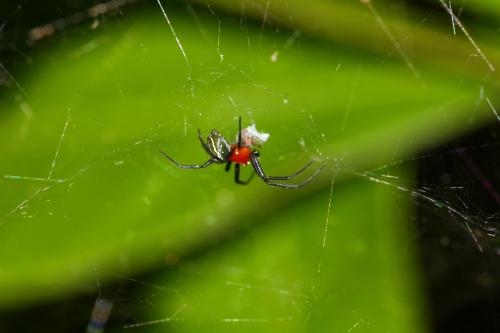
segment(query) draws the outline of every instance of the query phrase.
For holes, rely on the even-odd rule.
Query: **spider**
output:
[[[214,129],[211,131],[205,143],[199,128],[198,130],[198,138],[203,148],[211,158],[206,162],[199,165],[184,165],[177,162],[171,157],[161,150],[160,151],[164,156],[178,167],[184,169],[196,169],[205,168],[214,163],[221,164],[226,163],[225,172],[229,171],[233,162],[235,165],[235,174],[234,179],[237,184],[244,185],[248,184],[256,173],[267,185],[292,189],[299,188],[307,184],[322,170],[323,166],[317,169],[314,173],[301,183],[293,184],[282,183],[277,181],[291,180],[308,168],[313,162],[312,160],[300,169],[287,176],[267,176],[260,163],[259,158],[260,154],[258,150],[249,145],[242,144],[241,115],[239,121],[237,143],[230,145],[221,133]],[[254,171],[246,181],[240,179],[240,165],[246,166],[252,164]]]

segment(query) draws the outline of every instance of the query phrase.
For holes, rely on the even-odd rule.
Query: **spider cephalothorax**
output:
[[[259,158],[260,152],[252,146],[264,141],[268,138],[269,134],[251,134],[257,133],[254,125],[247,128],[249,135],[242,141],[241,118],[239,116],[239,123],[237,143],[229,144],[225,138],[216,129],[212,130],[205,141],[202,136],[201,132],[198,128],[198,137],[201,144],[210,157],[208,161],[200,165],[183,165],[178,163],[164,152],[160,150],[161,153],[178,167],[185,169],[195,169],[204,168],[214,163],[222,164],[226,163],[225,171],[229,171],[232,163],[235,163],[235,182],[243,185],[248,183],[253,177],[255,173],[268,185],[289,188],[297,188],[301,187],[309,182],[321,171],[322,167],[316,170],[314,173],[301,183],[297,184],[287,184],[276,181],[281,181],[293,179],[311,165],[312,161],[297,171],[287,176],[270,176],[266,175],[260,163]],[[254,171],[247,181],[240,180],[240,165],[248,165],[252,164]]]

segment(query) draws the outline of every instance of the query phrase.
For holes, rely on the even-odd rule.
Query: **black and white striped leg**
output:
[[[204,150],[210,155],[211,155],[211,154],[210,150],[209,150],[207,145],[202,136],[201,131],[200,129],[196,130],[198,131],[198,137],[201,144]]]
[[[253,178],[255,174],[253,171],[249,178],[245,181],[241,180],[240,177],[240,164],[235,164],[235,178],[234,178],[236,183],[242,185],[247,185]]]
[[[288,180],[292,179],[302,172],[308,167],[312,164],[312,161],[294,173],[288,176],[267,176],[259,162],[258,155],[252,152],[251,157],[251,161],[256,173],[265,183],[271,186],[274,186],[293,189],[299,188],[307,184],[313,179],[317,176],[324,166],[322,166],[319,168],[310,176],[301,183],[295,184],[290,184],[275,182],[277,180]]]
[[[267,179],[272,180],[290,180],[294,178],[300,174],[308,168],[313,162],[314,161],[311,161],[308,163],[300,169],[290,175],[286,176],[266,176]]]
[[[211,159],[204,163],[200,165],[185,165],[181,164],[176,161],[171,157],[161,150],[160,151],[163,155],[164,156],[178,167],[180,168],[187,169],[196,169],[205,168],[215,162]]]
[[[238,133],[238,141],[237,143],[238,147],[241,147],[242,140],[241,125],[241,116],[239,116],[239,120]]]

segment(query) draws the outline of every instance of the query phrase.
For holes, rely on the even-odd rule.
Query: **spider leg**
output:
[[[245,185],[249,183],[253,178],[255,174],[253,171],[249,178],[245,181],[240,180],[240,166],[239,164],[235,164],[235,178],[234,178],[236,183],[241,185]]]
[[[233,162],[229,161],[226,163],[225,170],[227,172],[230,170],[231,164]]]
[[[272,180],[289,180],[294,178],[300,174],[304,171],[312,164],[313,164],[313,161],[311,161],[308,163],[300,169],[291,174],[287,176],[266,176],[267,179]]]
[[[251,156],[251,161],[255,171],[260,178],[267,184],[271,186],[283,187],[292,189],[299,188],[307,184],[316,177],[319,173],[324,167],[323,165],[319,168],[311,175],[301,183],[295,184],[287,184],[276,182],[274,180],[287,180],[291,179],[295,177],[307,168],[312,162],[309,163],[301,169],[300,169],[293,174],[289,176],[278,177],[268,176],[265,173],[262,167],[256,154],[252,153]]]
[[[238,147],[241,147],[242,136],[241,129],[241,116],[239,116],[239,120],[238,135]]]
[[[205,151],[210,155],[211,155],[211,153],[207,146],[207,145],[202,136],[201,131],[200,129],[197,129],[198,133],[198,137],[201,144]]]
[[[200,165],[186,165],[180,164],[171,157],[161,150],[160,151],[164,156],[178,167],[180,168],[187,169],[198,169],[207,167],[213,163],[214,161],[211,159],[204,163]]]

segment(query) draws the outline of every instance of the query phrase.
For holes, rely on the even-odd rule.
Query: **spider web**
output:
[[[396,157],[396,147],[392,161],[369,169],[354,167],[344,161],[344,155],[331,156],[323,152],[330,139],[321,122],[317,120],[308,106],[295,101],[301,100],[234,60],[224,44],[236,20],[240,38],[249,49],[259,54],[261,60],[279,64],[290,49],[307,50],[312,47],[305,39],[307,32],[282,28],[272,14],[269,1],[262,5],[242,0],[240,16],[236,18],[213,6],[187,2],[173,4],[158,0],[149,4],[134,1],[112,0],[89,7],[30,27],[26,44],[31,47],[61,38],[58,34],[73,28],[82,30],[84,35],[98,33],[70,56],[77,57],[93,56],[114,34],[107,31],[108,25],[119,24],[122,32],[128,31],[136,8],[155,11],[165,26],[165,41],[174,45],[178,53],[177,65],[183,68],[181,92],[190,97],[159,106],[171,108],[162,119],[146,118],[141,128],[127,137],[128,142],[122,145],[105,144],[96,152],[81,151],[89,156],[76,157],[79,163],[69,163],[76,155],[64,148],[68,141],[89,140],[81,130],[91,125],[104,127],[103,142],[113,142],[120,122],[108,126],[109,118],[90,113],[84,117],[78,116],[71,106],[62,106],[59,121],[47,124],[48,130],[56,134],[51,155],[38,158],[47,161],[45,168],[34,176],[27,167],[2,169],[5,188],[0,223],[2,231],[23,223],[29,224],[33,231],[55,225],[36,225],[38,208],[43,203],[49,205],[49,214],[71,221],[71,213],[63,206],[51,205],[51,193],[55,192],[54,200],[61,200],[62,193],[71,193],[72,187],[91,181],[95,169],[111,168],[120,178],[122,165],[139,165],[137,151],[153,151],[172,137],[194,144],[197,126],[203,128],[205,134],[212,128],[218,128],[232,138],[235,133],[235,121],[239,115],[267,131],[266,126],[272,126],[271,139],[264,149],[270,160],[285,161],[308,158],[327,163],[327,188],[321,192],[322,218],[314,221],[318,250],[309,264],[313,283],[319,281],[332,246],[330,240],[336,208],[338,178],[347,176],[390,190],[395,198],[407,197],[417,208],[413,217],[421,228],[411,236],[422,240],[424,255],[443,248],[452,254],[466,253],[472,258],[482,258],[477,270],[486,270],[477,286],[492,287],[487,280],[495,276],[495,257],[500,252],[497,243],[500,196],[497,190],[498,178],[492,165],[498,161],[498,126],[493,127],[430,152],[407,158]],[[187,322],[188,328],[194,329],[208,325],[225,325],[238,328],[253,324],[272,330],[297,320],[307,329],[321,314],[317,307],[319,295],[313,288],[298,288],[303,281],[281,281],[276,277],[247,270],[231,259],[218,263],[221,250],[215,249],[207,254],[193,254],[195,264],[184,264],[174,277],[164,272],[137,276],[106,269],[97,264],[92,267],[94,282],[87,286],[90,295],[74,301],[91,305],[91,310],[74,317],[92,317],[87,324],[87,332],[99,332],[106,326],[113,331],[160,331],[169,329],[171,324]],[[407,75],[425,89],[431,89],[424,74],[408,51],[407,42],[417,30],[424,29],[428,21],[443,15],[449,15],[451,35],[464,34],[477,58],[493,73],[496,69],[461,18],[465,10],[462,2],[437,1],[438,8],[424,9],[411,31],[401,37],[394,32],[383,16],[390,10],[374,2],[363,0],[367,16],[385,35],[390,46],[378,61],[380,67],[398,60],[407,67]],[[25,1],[12,8],[1,27],[2,49],[14,53],[7,61],[0,61],[1,81],[7,98],[23,115],[22,124],[17,124],[15,136],[28,137],[37,130],[37,111],[30,106],[30,88],[24,87],[24,76],[15,74],[21,66],[11,59],[26,57],[36,62],[43,54],[27,55],[4,32],[18,17],[22,18],[29,3]],[[370,83],[364,64],[360,62],[348,77],[347,88],[334,96],[345,103],[337,130],[341,138],[356,119],[356,104],[363,104],[362,86]],[[231,312],[216,311],[205,316],[205,304],[186,286],[193,281],[203,286],[202,280],[214,281],[225,292],[237,296]],[[210,52],[217,60],[217,66],[200,64],[182,34],[184,28],[175,23],[189,17],[195,29],[211,46]],[[226,112],[208,112],[197,106],[210,96],[206,92],[211,86],[225,84],[246,90],[248,98],[243,94],[222,93],[214,99],[214,111],[231,109],[229,120]],[[222,180],[208,171],[196,176],[205,186],[194,194],[207,199]],[[286,305],[271,313],[249,310],[248,299],[256,305],[261,297]],[[493,118],[500,120],[493,98],[480,86],[477,92],[477,107],[489,107]],[[344,328],[347,332],[373,328],[370,320],[355,312],[351,326]],[[268,123],[270,109],[280,109],[290,123],[300,124],[292,129],[286,124]],[[217,200],[236,204],[236,193],[224,189],[217,192]],[[399,175],[401,168],[416,166],[422,171],[417,179]],[[350,69],[346,57],[338,57],[332,65],[339,74]],[[147,190],[133,195],[147,207],[155,200]],[[161,171],[172,177],[189,177],[175,171],[162,160]],[[116,91],[126,96],[132,94],[131,88],[116,78]],[[172,152],[184,160],[201,156],[172,147]],[[424,261],[424,271],[432,277],[437,265],[433,260]],[[165,264],[175,266],[179,259],[174,252],[166,255]],[[198,323],[184,313],[193,307],[199,314]],[[219,223],[218,217],[207,214],[204,218],[207,225]],[[141,65],[147,65],[149,54],[146,45],[141,45],[146,55]],[[270,50],[266,41],[268,34],[273,36],[274,45]],[[273,138],[281,138],[281,147],[272,145]],[[458,263],[449,261],[450,270],[458,269]],[[246,12],[260,12],[261,21]],[[171,311],[162,316],[158,315],[166,306]],[[435,225],[453,225],[450,230]],[[134,232],[129,230],[129,238],[134,240]],[[448,166],[461,164],[459,169]],[[7,327],[10,320],[3,319]]]

